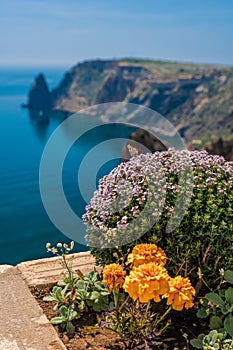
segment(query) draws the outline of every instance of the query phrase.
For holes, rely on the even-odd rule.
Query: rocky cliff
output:
[[[66,73],[60,85],[50,93],[50,101],[48,97],[43,100],[55,110],[63,110],[71,112],[76,112],[88,106],[105,102],[120,101],[142,104],[157,111],[171,121],[191,148],[200,148],[207,147],[216,149],[221,147],[213,146],[221,137],[222,141],[231,139],[233,132],[233,68],[208,65],[199,65],[146,60],[126,59],[124,60],[113,60],[105,61],[101,60],[79,63]],[[222,142],[232,149],[232,141]],[[43,93],[47,96],[47,91]]]

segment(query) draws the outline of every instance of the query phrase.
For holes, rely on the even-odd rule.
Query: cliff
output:
[[[45,88],[38,103],[40,105],[43,98],[43,105],[50,105],[53,110],[76,112],[86,107],[105,102],[124,101],[144,105],[159,112],[169,120],[178,130],[190,148],[206,148],[220,150],[215,144],[220,139],[225,140],[231,138],[233,131],[233,68],[219,66],[190,64],[134,59],[126,59],[122,60],[103,60],[89,61],[77,64],[66,73],[60,85],[49,94]],[[31,97],[35,97],[43,81],[30,91]],[[222,144],[230,148],[232,153],[232,141]]]

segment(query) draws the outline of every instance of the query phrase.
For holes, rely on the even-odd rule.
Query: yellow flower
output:
[[[114,287],[117,293],[119,292],[119,287],[120,289],[123,285],[126,272],[124,270],[122,266],[116,263],[111,263],[113,264],[106,265],[103,270],[103,283],[108,286],[108,289],[110,293]]]
[[[194,305],[193,302],[193,297],[195,294],[195,290],[192,286],[189,279],[188,278],[184,278],[180,276],[176,276],[178,277],[172,278],[168,281],[169,283],[169,291],[162,297],[167,298],[167,304],[172,306],[173,309],[179,311],[183,309],[184,306],[186,309],[190,308]]]
[[[167,293],[169,288],[168,281],[169,277],[167,271],[164,267],[153,262],[149,262],[151,263],[141,265],[133,268],[130,272],[129,276],[126,276],[124,285],[123,286],[124,289],[134,301],[138,298],[140,302],[145,303],[152,299],[156,302],[160,302],[160,295]]]
[[[158,247],[154,244],[138,244],[133,248],[132,252],[128,255],[127,264],[131,264],[131,267],[136,267],[142,264],[145,264],[150,262],[154,262],[162,266],[164,266],[166,263],[167,258],[165,252],[159,247]]]

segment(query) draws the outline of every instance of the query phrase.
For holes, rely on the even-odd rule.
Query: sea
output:
[[[49,139],[59,126],[63,120],[60,114],[51,113],[46,123],[39,123],[29,112],[27,108],[22,108],[22,104],[26,103],[29,90],[34,82],[34,78],[40,73],[44,73],[50,89],[57,87],[68,67],[51,68],[41,67],[0,67],[0,144],[1,148],[0,169],[0,264],[17,264],[21,262],[50,256],[45,247],[46,243],[50,241],[53,246],[58,242],[69,243],[73,237],[67,237],[66,233],[62,232],[51,220],[43,205],[39,185],[39,170],[42,154]],[[85,207],[89,200],[83,198],[77,187],[77,162],[80,163],[85,155],[95,144],[99,144],[102,140],[99,133],[95,141],[95,135],[89,138],[91,147],[87,147],[87,140],[83,140],[77,147],[73,147],[68,156],[63,176],[64,191],[68,201],[79,217],[85,212]],[[99,171],[96,178],[96,187],[98,184],[98,180],[119,164],[120,159],[114,159],[106,163]],[[88,250],[88,246],[81,240],[77,239],[74,251],[78,252]],[[92,169],[87,169],[86,184],[88,188],[89,175]],[[123,136],[129,136],[132,130],[128,130]],[[104,134],[108,134],[112,130],[105,130]]]

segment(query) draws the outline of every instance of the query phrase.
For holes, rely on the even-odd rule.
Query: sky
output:
[[[127,57],[134,57],[198,63],[214,63],[228,65],[233,65],[233,0],[101,0],[0,0],[0,66],[71,66],[81,61],[92,59],[107,59]]]

